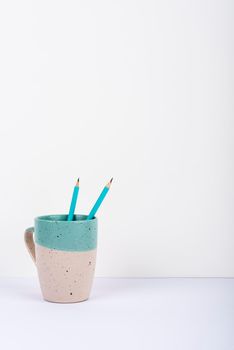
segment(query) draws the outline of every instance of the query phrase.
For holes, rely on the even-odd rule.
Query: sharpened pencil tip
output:
[[[76,184],[76,186],[79,186],[79,179],[78,177]]]
[[[106,187],[109,188],[110,188],[111,184],[113,180],[113,178],[111,178],[111,180],[107,183]]]

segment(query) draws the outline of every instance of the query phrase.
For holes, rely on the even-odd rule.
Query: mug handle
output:
[[[29,227],[31,228],[26,229],[24,235],[24,240],[28,251],[34,263],[36,264],[35,246],[34,239],[33,240],[34,227]]]

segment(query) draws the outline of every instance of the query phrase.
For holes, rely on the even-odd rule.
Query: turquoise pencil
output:
[[[74,216],[75,209],[78,196],[79,190],[79,177],[74,188],[72,197],[72,201],[71,201],[69,213],[67,221],[72,221]]]
[[[107,184],[104,188],[97,200],[90,212],[88,216],[87,215],[87,220],[88,220],[92,219],[95,215],[101,204],[109,190],[112,182],[113,181],[113,177]]]

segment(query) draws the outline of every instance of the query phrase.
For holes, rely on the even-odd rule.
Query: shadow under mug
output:
[[[86,221],[87,215],[75,215],[73,221],[67,221],[67,215],[48,215],[35,218],[35,229],[32,227],[26,230],[24,236],[26,246],[37,268],[43,298],[48,301],[62,303],[71,303],[83,301],[89,298],[93,280],[96,262],[97,234],[97,217]]]

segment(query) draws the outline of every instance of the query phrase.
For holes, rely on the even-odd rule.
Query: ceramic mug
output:
[[[35,228],[28,228],[25,232],[24,237],[27,248],[37,268],[43,298],[48,301],[62,303],[71,303],[83,301],[89,298],[93,280],[96,262],[97,232],[97,218],[86,220],[87,216],[83,215],[75,215],[73,221],[67,221],[67,215],[48,215],[35,218]]]

